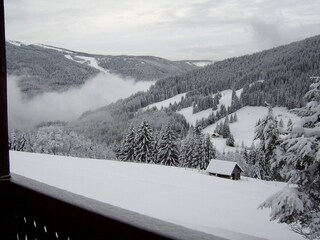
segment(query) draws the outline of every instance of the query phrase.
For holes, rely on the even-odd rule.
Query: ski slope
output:
[[[91,159],[86,159],[10,151],[11,168],[12,172],[91,198],[156,218],[194,229],[235,240],[253,240],[264,239],[281,240],[285,239],[296,240],[304,239],[288,229],[286,225],[269,221],[269,209],[257,210],[258,205],[269,196],[283,187],[284,183],[268,182],[247,178],[237,181],[229,180],[207,175],[199,171],[166,166]]]

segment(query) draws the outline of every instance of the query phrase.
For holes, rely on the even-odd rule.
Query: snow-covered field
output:
[[[244,146],[250,147],[253,141],[254,135],[254,128],[256,123],[265,116],[266,116],[268,111],[266,107],[246,106],[236,111],[237,115],[238,121],[230,124],[230,130],[234,137],[236,146],[241,147],[242,141],[244,144]],[[177,112],[184,116],[189,124],[195,125],[197,120],[201,120],[202,118],[206,118],[213,112],[217,112],[209,109],[193,114],[193,110],[192,106],[187,108],[184,108]],[[279,122],[282,118],[285,128],[290,118],[294,122],[298,121],[300,118],[296,115],[289,112],[287,108],[283,107],[276,107],[272,109],[274,114],[277,118]],[[157,103],[151,104],[144,108],[145,109],[153,107],[157,107],[160,110],[162,106],[167,107],[171,104],[178,103],[181,101],[181,97],[186,95],[186,93],[182,93],[173,97]],[[232,147],[226,146],[226,139],[220,138],[212,138],[212,141],[218,151],[222,152],[235,151],[236,148]],[[227,108],[231,105],[232,91],[231,89],[228,89],[220,92],[222,96],[219,102],[218,109],[220,109],[221,104],[224,104]],[[225,118],[223,118],[216,123],[209,126],[202,131],[211,135],[212,135],[216,127],[217,123],[224,122]],[[240,89],[235,92],[239,98],[243,89]],[[260,80],[256,82],[261,82],[264,80]]]
[[[197,120],[201,120],[202,118],[206,118],[213,112],[217,112],[210,109],[209,109],[193,114],[193,107],[190,107],[182,109],[181,110],[177,112],[181,114],[182,114],[191,125],[195,125]],[[218,111],[220,108],[221,104],[224,104],[227,109],[231,104],[232,92],[231,88],[220,92],[222,96],[219,102],[218,107]],[[236,94],[239,98],[241,94],[243,89],[240,89],[236,91]]]
[[[170,104],[174,104],[175,102],[178,103],[180,102],[182,97],[185,97],[186,93],[182,93],[180,94],[179,94],[171,98],[167,99],[163,101],[157,102],[149,105],[144,108],[145,109],[151,108],[155,107],[160,110],[162,106],[163,107],[169,107]]]
[[[290,231],[286,225],[269,221],[269,210],[257,210],[258,205],[270,195],[283,187],[283,183],[269,182],[246,178],[236,181],[209,176],[198,171],[179,168],[147,164],[129,163],[113,161],[75,158],[18,152],[10,152],[11,170],[13,172],[72,192],[156,218],[231,239],[263,239],[282,240],[286,239],[295,240],[302,240],[300,236]]]
[[[241,146],[242,141],[246,147],[250,147],[253,141],[254,135],[254,131],[255,125],[258,121],[260,119],[267,115],[268,111],[267,107],[246,106],[236,111],[237,115],[238,121],[234,123],[230,123],[230,130],[233,135],[235,140],[235,144]],[[290,118],[294,123],[300,119],[297,115],[289,112],[287,108],[283,107],[276,107],[272,109],[274,114],[277,118],[279,122],[282,118],[285,128]],[[226,139],[220,138],[212,138],[213,143],[219,151],[223,152],[224,151],[233,151],[236,149],[225,145]],[[208,133],[210,134],[214,133],[217,123],[224,122],[225,118],[223,118],[216,123],[209,126],[203,130],[204,133]]]
[[[109,73],[108,70],[105,69],[98,65],[98,63],[95,57],[78,56],[78,55],[72,57],[69,55],[65,55],[65,57],[71,60],[75,61],[79,63],[86,63],[90,66],[97,69],[98,70],[104,73]],[[83,59],[81,60],[74,60],[76,59]]]
[[[209,64],[213,64],[215,62],[213,61],[195,61],[191,62],[185,62],[190,65],[195,65],[199,67],[203,67],[209,65]]]

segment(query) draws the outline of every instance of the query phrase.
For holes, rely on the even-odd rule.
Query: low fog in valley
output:
[[[80,88],[74,88],[61,93],[55,92],[46,93],[37,96],[31,99],[24,98],[18,86],[19,77],[13,76],[8,76],[8,103],[9,127],[10,129],[30,127],[45,121],[54,121],[58,120],[63,121],[69,121],[80,117],[83,112],[101,107],[117,100],[127,97],[136,92],[146,90],[155,82],[136,82],[132,79],[123,79],[115,75],[107,73],[101,73],[94,78],[89,80]]]

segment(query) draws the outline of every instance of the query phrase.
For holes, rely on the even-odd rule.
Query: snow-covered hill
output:
[[[191,106],[192,107],[185,108],[177,112],[185,116],[186,120],[192,125],[195,126],[197,120],[201,120],[203,118],[207,118],[212,112],[216,112],[217,111],[212,111],[212,109],[209,109],[193,114],[193,107]],[[224,104],[226,107],[227,109],[231,104],[232,89],[228,89],[220,92],[222,96],[219,102],[218,109],[220,108],[221,104]],[[243,89],[240,89],[236,91],[237,96],[240,97],[242,90]]]
[[[300,236],[290,231],[286,225],[269,221],[269,210],[257,210],[258,205],[270,195],[283,187],[283,183],[267,182],[243,177],[241,181],[236,181],[210,176],[196,170],[192,170],[158,165],[76,158],[19,152],[10,152],[11,168],[12,172],[91,198],[153,217],[234,240],[244,239],[301,240]]]
[[[151,104],[144,108],[145,109],[156,107],[159,110],[161,110],[162,107],[165,108],[170,106],[170,104],[174,104],[175,102],[178,103],[180,102],[182,97],[185,97],[186,93],[182,93],[180,94],[179,94],[171,98],[167,99],[163,101],[158,102]]]
[[[236,111],[238,121],[230,124],[230,130],[233,135],[235,140],[235,144],[241,147],[242,141],[244,144],[244,146],[250,147],[253,141],[255,124],[261,119],[267,115],[268,111],[267,107],[246,106]],[[287,108],[281,107],[273,107],[273,112],[279,121],[282,119],[284,124],[284,128],[286,128],[288,120],[291,119],[294,123],[300,119],[297,115],[289,112]],[[232,147],[226,146],[226,139],[220,138],[213,138],[211,139],[213,143],[220,152],[235,151],[236,148]],[[224,118],[213,124],[204,129],[203,132],[206,133],[213,134],[217,124],[221,122],[224,122],[225,118]]]
[[[236,145],[240,147],[243,141],[244,146],[250,147],[253,141],[254,135],[254,128],[256,123],[265,116],[266,116],[268,111],[266,107],[246,106],[236,111],[238,121],[230,124],[230,130],[234,137]],[[194,114],[192,112],[192,107],[188,107],[183,109],[178,112],[183,115],[190,124],[195,125],[197,120],[201,120],[202,118],[206,118],[213,112],[211,108]],[[274,114],[280,122],[281,118],[285,127],[290,118],[294,123],[300,119],[297,115],[289,112],[287,108],[283,107],[274,107],[273,110]],[[235,151],[235,148],[226,146],[226,139],[220,138],[213,138],[211,139],[217,150],[221,152]],[[219,103],[218,108],[219,110],[220,105],[223,104],[228,108],[231,104],[232,90],[228,89],[221,92],[222,96]],[[224,122],[225,118],[221,118],[218,122],[207,127],[203,131],[204,133],[213,134],[217,124],[221,122]],[[158,103],[157,102],[157,106],[161,106],[165,101],[173,100],[176,98],[174,97]],[[236,91],[237,96],[240,97],[242,89]],[[258,81],[261,82],[262,80]]]
[[[7,71],[9,75],[15,75],[21,78],[19,86],[26,95],[33,96],[46,92],[53,91],[63,91],[73,87],[77,87],[82,85],[87,81],[101,72],[108,72],[111,74],[115,74],[125,79],[133,79],[136,81],[153,81],[164,78],[181,74],[191,70],[198,69],[212,62],[206,61],[195,61],[191,60],[179,61],[172,61],[163,58],[151,56],[129,56],[125,55],[117,56],[85,53],[37,43],[24,43],[16,41],[6,41],[7,65]]]
[[[236,145],[240,147],[243,141],[244,146],[250,147],[253,141],[254,135],[254,128],[256,123],[265,116],[266,116],[268,111],[266,107],[256,106],[246,106],[236,111],[238,121],[230,124],[230,130],[234,137]],[[184,108],[177,112],[184,116],[189,124],[195,126],[196,122],[202,118],[206,118],[213,112],[217,112],[209,109],[193,114],[193,107],[187,107],[189,108]],[[273,110],[274,114],[280,122],[281,118],[286,128],[289,118],[294,122],[298,121],[300,118],[296,115],[289,112],[287,108],[283,107],[274,107]],[[170,98],[163,101],[148,105],[146,108],[157,107],[159,110],[162,107],[167,107],[171,104],[178,103],[181,101],[181,97],[186,95],[186,93],[183,93]],[[233,147],[226,146],[226,139],[220,138],[213,138],[211,139],[217,150],[221,152],[234,151],[237,149]],[[222,96],[219,102],[218,109],[220,108],[221,104],[224,104],[227,108],[231,105],[232,91],[231,89],[228,89],[220,92]],[[203,131],[204,133],[213,134],[217,124],[221,122],[224,122],[225,118],[221,118],[218,122],[207,127]],[[235,92],[239,98],[243,90],[244,89],[239,89]],[[263,80],[260,80],[256,82],[263,82]]]

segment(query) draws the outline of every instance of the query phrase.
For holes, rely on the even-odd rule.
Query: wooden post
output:
[[[0,180],[6,179],[10,179],[9,157],[8,144],[8,127],[7,106],[7,86],[6,65],[5,42],[5,32],[4,9],[4,4],[3,0],[0,0]]]

